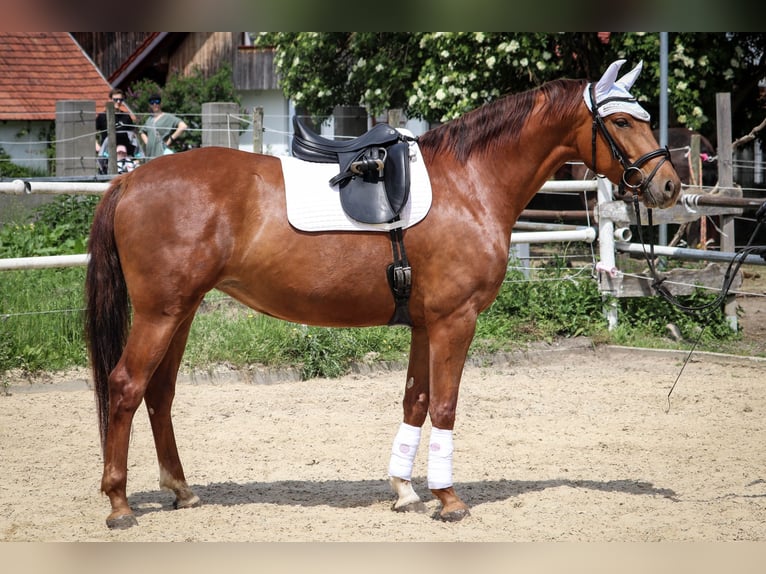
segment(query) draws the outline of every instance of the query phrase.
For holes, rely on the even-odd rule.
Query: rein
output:
[[[756,214],[757,224],[751,235],[747,245],[730,260],[726,271],[721,289],[717,297],[713,300],[705,304],[697,306],[685,306],[677,300],[662,283],[667,279],[660,277],[654,264],[654,242],[650,240],[649,247],[650,252],[648,255],[645,247],[642,248],[645,258],[653,279],[651,287],[667,301],[689,315],[709,311],[697,319],[704,319],[702,327],[687,356],[675,380],[668,393],[668,412],[670,407],[670,397],[710,320],[715,307],[719,306],[723,307],[735,277],[748,255],[759,255],[766,260],[766,247],[760,246],[751,246],[766,218],[766,202],[764,202]],[[633,198],[633,204],[636,216],[636,223],[642,247],[646,245],[643,235],[638,195],[634,193]],[[648,210],[648,226],[652,228],[652,210]]]
[[[760,246],[751,246],[766,218],[766,202],[759,209],[757,215],[757,224],[751,235],[747,244],[743,249],[737,252],[729,262],[720,292],[715,300],[699,306],[687,306],[680,303],[663,284],[666,278],[660,277],[655,267],[654,242],[649,241],[649,254],[643,247],[643,253],[653,279],[652,288],[670,303],[688,313],[700,312],[722,304],[730,291],[734,278],[748,255],[766,255],[766,247]],[[636,224],[641,245],[646,245],[643,235],[638,196],[634,193],[632,201],[636,217]],[[652,228],[652,210],[648,209],[648,225]]]
[[[643,236],[639,202],[639,191],[644,191],[664,161],[670,161],[670,152],[667,146],[647,153],[636,160],[633,164],[629,164],[626,155],[609,132],[602,117],[598,111],[598,106],[611,101],[635,101],[634,98],[620,97],[608,98],[596,104],[595,97],[595,89],[592,84],[589,92],[593,119],[592,138],[592,160],[594,172],[598,173],[596,164],[597,158],[596,153],[597,135],[599,130],[609,145],[614,158],[618,160],[624,171],[618,188],[620,197],[627,201],[626,187],[632,192],[632,202],[635,212],[639,238],[643,246],[647,244]],[[736,274],[747,255],[758,251],[763,252],[763,248],[751,248],[750,246],[766,215],[766,209],[760,209],[758,226],[753,233],[747,246],[730,261],[719,296],[714,301],[695,307],[685,306],[678,301],[663,284],[666,279],[659,276],[655,266],[654,245],[653,241],[649,242],[650,254],[644,249],[644,255],[653,280],[651,287],[670,303],[688,313],[700,312],[721,304],[726,297]],[[662,157],[647,178],[640,167],[655,157]],[[638,184],[630,183],[633,174],[639,174],[640,180]],[[648,209],[648,225],[652,227],[652,210]],[[736,268],[733,267],[736,261]]]

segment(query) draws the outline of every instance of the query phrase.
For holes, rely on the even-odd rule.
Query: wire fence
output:
[[[558,254],[554,257],[565,263],[570,270],[565,275],[558,277],[539,277],[535,276],[551,262],[552,256],[540,254],[524,258],[531,264],[523,264],[513,258],[509,261],[508,270],[523,273],[527,279],[512,279],[506,278],[505,283],[509,283],[559,282],[588,281],[595,280],[595,261],[582,263],[587,256],[572,254]],[[13,310],[7,309],[0,312],[0,321],[5,321],[13,318],[35,316],[42,316],[55,314],[68,315],[82,314],[85,310],[84,306],[75,308],[35,310]],[[218,291],[213,291],[204,300],[208,302],[237,301],[230,296]],[[0,271],[0,273],[7,273],[14,272],[21,273],[29,270],[18,270],[16,271]],[[581,262],[579,267],[572,266],[572,262]]]

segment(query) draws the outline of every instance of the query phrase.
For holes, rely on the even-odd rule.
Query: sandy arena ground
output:
[[[393,499],[385,476],[391,443],[400,420],[404,372],[399,370],[352,374],[336,380],[285,381],[269,385],[218,374],[180,381],[174,408],[176,434],[187,479],[204,503],[195,509],[172,510],[173,495],[158,489],[158,470],[146,412],[141,408],[135,419],[129,462],[129,499],[140,525],[125,531],[107,530],[108,499],[99,493],[101,465],[93,396],[84,371],[69,373],[65,380],[12,385],[10,396],[0,396],[0,450],[3,459],[0,486],[0,541],[577,541],[766,541],[766,360],[697,354],[686,367],[668,402],[667,395],[682,366],[685,354],[602,347],[595,349],[586,341],[570,341],[465,370],[455,433],[454,475],[457,491],[471,507],[471,516],[457,524],[444,524],[429,517],[438,506],[425,485],[428,422],[414,472],[414,485],[427,504],[428,514],[397,514],[390,510]]]

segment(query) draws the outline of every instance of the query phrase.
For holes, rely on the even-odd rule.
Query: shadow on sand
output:
[[[224,482],[191,486],[204,505],[232,506],[246,504],[269,504],[293,506],[320,506],[325,505],[338,508],[354,508],[370,506],[394,500],[394,496],[386,480],[367,480],[349,481],[341,480],[319,481],[297,480],[293,481],[255,482],[244,483]],[[471,507],[482,504],[506,500],[526,493],[561,487],[646,496],[658,496],[677,501],[676,493],[671,489],[659,488],[650,483],[630,479],[605,481],[556,479],[535,481],[503,480],[457,483],[456,488],[462,499]],[[151,512],[172,508],[173,497],[171,493],[156,490],[137,492],[129,496],[129,502],[137,516]],[[415,477],[412,484],[425,502],[433,498],[426,485],[425,477]]]

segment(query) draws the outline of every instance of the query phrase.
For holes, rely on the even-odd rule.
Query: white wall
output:
[[[20,121],[10,120],[8,121],[0,121],[0,145],[6,153],[10,155],[13,163],[43,172],[47,172],[47,142],[38,140],[48,137],[48,133],[53,133],[50,128],[52,121]]]
[[[291,107],[280,90],[251,90],[239,92],[241,100],[240,104],[246,115],[252,117],[252,110],[257,107],[262,107],[264,112],[263,124],[264,128],[263,139],[263,152],[272,155],[289,155],[290,135],[292,131],[291,124]],[[253,152],[253,139],[252,124],[247,131],[241,134],[239,149],[245,151]]]

